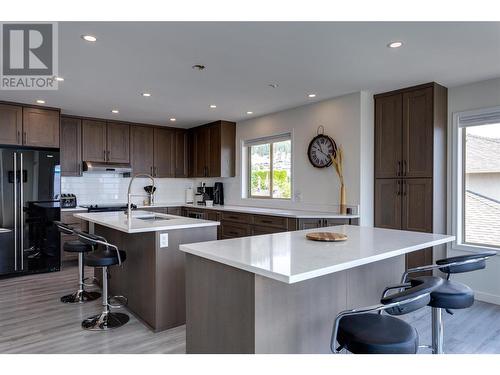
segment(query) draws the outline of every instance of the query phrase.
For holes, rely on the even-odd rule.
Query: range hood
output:
[[[83,172],[109,173],[130,174],[132,170],[131,165],[126,163],[112,163],[98,162],[84,161],[83,164]]]

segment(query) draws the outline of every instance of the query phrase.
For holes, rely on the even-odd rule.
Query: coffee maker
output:
[[[216,182],[215,181],[213,190],[214,200],[214,204],[217,205],[224,205],[223,182]]]

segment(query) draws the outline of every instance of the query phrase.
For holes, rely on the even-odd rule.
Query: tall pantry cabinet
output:
[[[375,227],[423,232],[446,233],[446,169],[447,89],[435,83],[426,84],[375,95],[375,176],[374,219]],[[433,263],[433,248],[429,248],[406,255],[406,267],[410,268]]]

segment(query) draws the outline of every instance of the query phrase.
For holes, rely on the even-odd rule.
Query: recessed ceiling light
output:
[[[176,118],[170,118],[171,123],[172,122],[175,122],[176,120]]]
[[[212,109],[218,108],[217,107],[217,106],[213,104],[212,103],[209,107]]]
[[[88,42],[96,42],[97,40],[98,39],[94,36],[90,35],[82,35],[81,38]]]
[[[144,97],[151,97],[151,93],[145,92],[144,92],[140,94]]]
[[[41,104],[45,104],[46,103],[45,100],[39,99],[38,100],[37,98],[36,103]]]
[[[392,41],[394,42],[390,42],[387,46],[387,47],[392,48],[398,48],[402,46],[403,44],[403,42],[399,41]]]
[[[205,66],[201,64],[196,64],[192,66],[192,69],[201,71],[205,69]]]
[[[253,112],[251,111],[247,111],[246,114],[249,115],[253,114]]]
[[[119,112],[119,110],[115,109],[114,109],[110,111],[113,113],[116,114],[120,113]]]
[[[64,78],[62,77],[56,76],[55,79],[56,81],[60,82],[64,81]]]
[[[276,83],[271,83],[267,85],[272,88],[277,88],[279,85]]]
[[[311,98],[315,98],[316,96],[316,94],[312,93],[308,94],[308,97]]]

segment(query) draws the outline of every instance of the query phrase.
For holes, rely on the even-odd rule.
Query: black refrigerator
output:
[[[0,278],[42,272],[58,271],[60,267],[60,236],[54,222],[60,219],[60,207],[58,199],[60,192],[60,172],[59,151],[5,148],[0,148]]]

